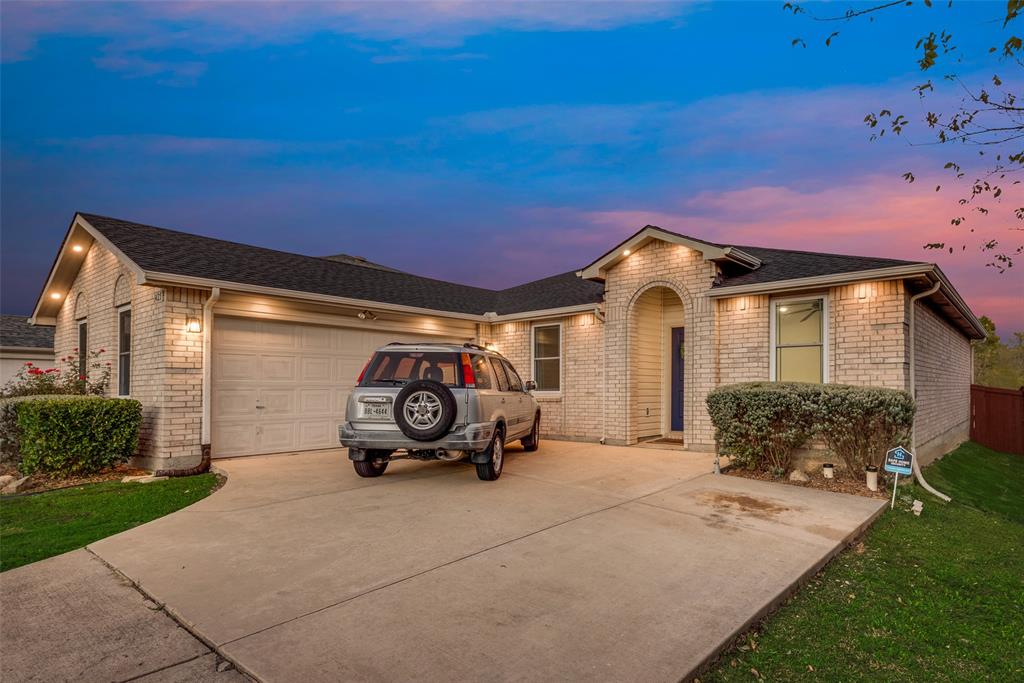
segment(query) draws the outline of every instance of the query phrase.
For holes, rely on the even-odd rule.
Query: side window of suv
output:
[[[492,376],[490,366],[485,356],[479,355],[472,356],[473,372],[477,389],[488,390],[493,389]]]
[[[510,385],[511,391],[522,392],[523,390],[523,385],[521,380],[511,364],[506,361],[502,361],[502,365],[504,366]]]
[[[497,358],[493,358],[491,361],[499,390],[502,391],[509,391],[509,383],[502,364]]]

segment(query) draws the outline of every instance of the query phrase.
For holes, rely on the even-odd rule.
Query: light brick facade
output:
[[[200,290],[138,286],[132,273],[99,244],[93,244],[84,258],[81,269],[58,314],[54,340],[55,356],[59,360],[73,353],[78,346],[78,323],[87,322],[88,348],[83,353],[104,350],[100,360],[112,364],[108,395],[116,395],[118,386],[118,310],[127,304],[132,308],[131,396],[143,404],[143,424],[140,434],[139,463],[148,466],[163,466],[169,458],[195,460],[200,454],[202,363],[202,335],[185,331],[186,317],[201,317],[206,293]]]
[[[495,344],[527,380],[533,378],[532,330],[536,325],[561,324],[561,390],[539,394],[544,435],[625,445],[666,429],[669,374],[668,329],[685,327],[684,386],[684,437],[687,448],[713,450],[713,429],[704,403],[708,391],[723,384],[771,379],[771,320],[778,297],[762,294],[722,298],[709,297],[718,267],[689,247],[653,239],[605,272],[605,302],[595,310],[539,319],[476,324],[479,342]],[[112,362],[111,392],[117,389],[117,310],[130,304],[132,312],[132,396],[144,404],[144,421],[139,453],[142,464],[160,466],[173,461],[178,466],[199,459],[203,411],[203,334],[186,332],[188,318],[202,319],[207,290],[138,285],[131,271],[98,243],[90,248],[56,318],[55,356],[67,356],[78,345],[77,324],[82,319],[88,322],[89,350],[107,349],[103,360]],[[785,297],[823,295],[826,301],[828,382],[910,389],[909,294],[900,279],[786,293]],[[923,451],[936,452],[966,437],[972,352],[965,336],[927,306],[916,305],[916,371],[919,403],[918,442]]]

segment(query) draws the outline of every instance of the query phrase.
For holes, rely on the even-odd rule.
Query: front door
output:
[[[683,431],[684,427],[683,415],[684,395],[684,338],[685,327],[671,328],[671,431]]]

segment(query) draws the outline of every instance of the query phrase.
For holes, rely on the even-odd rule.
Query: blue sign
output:
[[[888,472],[909,476],[912,472],[913,453],[901,446],[888,450],[883,468]]]

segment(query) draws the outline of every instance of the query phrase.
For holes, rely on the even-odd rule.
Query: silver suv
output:
[[[451,461],[467,458],[474,464],[480,480],[497,480],[503,469],[505,444],[520,439],[525,451],[536,451],[539,444],[540,408],[530,392],[536,387],[532,381],[523,382],[509,361],[500,354],[477,345],[392,343],[377,350],[364,368],[346,405],[346,420],[339,428],[340,443],[347,447],[356,472],[363,477],[381,476],[391,460],[404,458]]]

